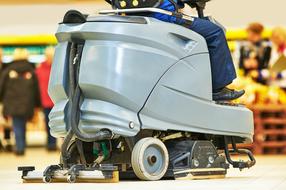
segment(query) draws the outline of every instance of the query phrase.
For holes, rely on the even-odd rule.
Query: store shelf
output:
[[[261,104],[259,105],[253,105],[249,107],[253,112],[254,116],[255,131],[254,140],[253,144],[245,147],[252,150],[256,154],[286,154],[286,106],[282,105],[270,104]]]

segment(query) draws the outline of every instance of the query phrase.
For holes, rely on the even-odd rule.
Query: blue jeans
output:
[[[231,55],[224,32],[222,28],[206,19],[194,18],[194,20],[188,28],[204,37],[207,43],[210,56],[212,77],[212,81],[213,91],[224,87],[231,83],[236,78],[236,74],[233,62]],[[177,19],[175,16],[164,15],[160,13],[153,13],[151,16],[157,19],[167,22],[178,24],[182,24],[185,22],[181,19]],[[166,10],[174,12],[175,10],[174,6],[167,0],[165,0],[160,6],[160,8]]]
[[[26,143],[26,122],[27,122],[26,118],[14,116],[12,118],[14,134],[15,134],[16,144],[16,151],[19,152],[23,152],[25,151]]]
[[[43,110],[45,117],[45,121],[47,133],[47,148],[51,149],[56,148],[56,138],[55,138],[52,136],[51,135],[48,123],[49,123],[49,118],[48,116],[51,110],[51,108],[44,108]]]

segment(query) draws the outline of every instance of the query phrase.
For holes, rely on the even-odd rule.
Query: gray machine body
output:
[[[208,134],[235,136],[243,138],[245,142],[251,142],[253,134],[253,115],[250,110],[242,106],[230,106],[216,104],[212,99],[212,89],[210,60],[206,41],[202,36],[188,29],[178,25],[167,23],[149,17],[139,17],[147,23],[133,23],[112,21],[111,16],[88,17],[87,22],[80,24],[60,24],[56,35],[58,42],[56,49],[49,87],[49,93],[55,105],[50,114],[50,121],[49,125],[53,136],[64,137],[68,130],[66,124],[68,120],[67,108],[69,103],[68,93],[69,89],[68,64],[68,44],[74,39],[80,39],[85,41],[80,65],[79,82],[82,93],[82,99],[80,107],[80,118],[79,127],[82,132],[89,133],[95,133],[101,129],[110,129],[116,135],[127,137],[134,136],[142,129],[147,129],[165,131],[170,130],[194,132]],[[109,22],[105,21],[107,17],[110,17]]]

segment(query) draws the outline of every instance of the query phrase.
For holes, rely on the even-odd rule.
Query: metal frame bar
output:
[[[241,170],[245,168],[249,168],[255,165],[256,161],[251,151],[250,151],[246,149],[238,149],[234,140],[233,137],[230,137],[224,136],[225,151],[225,155],[227,160],[234,168],[238,168]],[[244,154],[248,156],[249,160],[247,161],[233,161],[231,158],[231,154],[235,153],[241,155]],[[230,138],[231,144],[233,149],[229,150],[228,147],[228,138]]]

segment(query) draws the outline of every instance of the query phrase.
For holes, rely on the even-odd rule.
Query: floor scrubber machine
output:
[[[146,13],[159,13],[177,16],[191,22],[192,17],[176,12],[170,12],[156,8],[162,0],[110,0],[113,9],[100,11],[98,16],[85,15],[73,10],[67,12],[56,34],[58,42],[56,49],[49,87],[49,93],[55,105],[50,114],[50,130],[54,137],[64,138],[59,165],[50,165],[44,172],[37,172],[34,167],[18,167],[25,182],[39,181],[50,182],[60,181],[77,182],[83,181],[92,182],[117,182],[119,178],[126,179],[138,178],[142,180],[179,179],[195,179],[224,177],[230,165],[241,170],[252,167],[255,163],[255,159],[249,150],[237,148],[236,143],[251,143],[253,136],[253,113],[244,106],[225,102],[216,102],[212,100],[212,88],[210,62],[206,41],[202,36],[182,26],[164,22],[148,17]],[[185,4],[197,9],[200,17],[204,17],[203,13],[207,0],[183,0]],[[248,156],[248,161],[235,161],[231,158],[233,154],[244,154]]]

